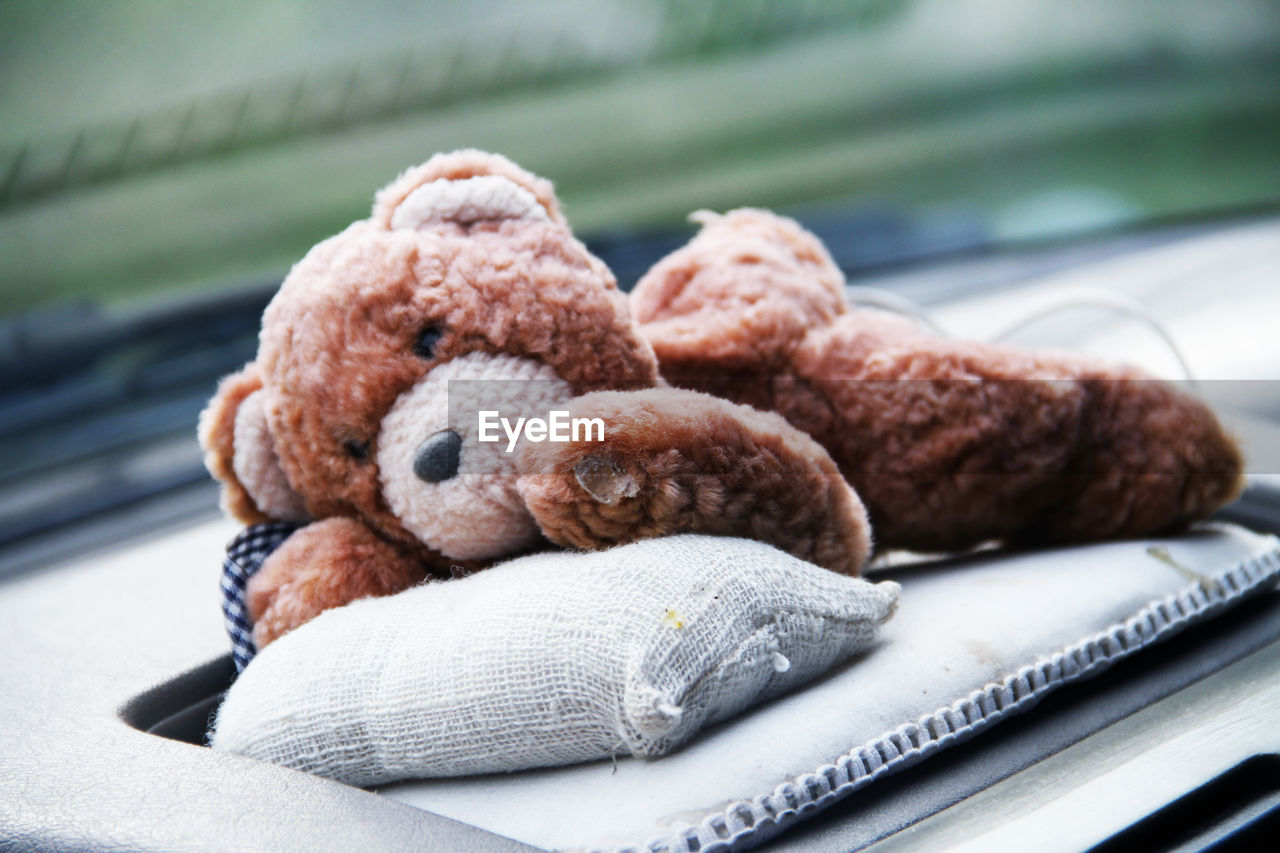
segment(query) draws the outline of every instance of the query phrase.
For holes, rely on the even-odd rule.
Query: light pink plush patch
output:
[[[391,228],[418,229],[427,228],[446,223],[467,224],[483,221],[518,220],[549,221],[549,215],[532,193],[504,177],[495,175],[485,175],[461,180],[437,180],[417,188],[396,209],[391,219]]]
[[[280,465],[274,442],[266,423],[263,392],[257,391],[246,397],[236,412],[233,443],[234,451],[232,463],[235,475],[261,511],[274,519],[285,521],[302,521],[309,518],[302,499],[291,487]]]
[[[573,390],[547,364],[500,354],[471,353],[436,367],[396,401],[382,423],[377,442],[377,458],[384,499],[405,528],[433,548],[454,559],[490,559],[527,549],[539,541],[539,530],[518,491],[517,452],[507,452],[508,437],[499,430],[499,442],[479,442],[478,416],[481,409],[497,411],[514,421],[518,417],[546,417],[551,409],[566,409]],[[452,429],[463,439],[458,474],[439,483],[424,482],[414,474],[414,456],[425,439],[444,429]]]

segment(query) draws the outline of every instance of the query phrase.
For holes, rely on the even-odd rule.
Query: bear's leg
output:
[[[546,537],[567,547],[597,549],[640,539],[685,532],[740,536],[770,543],[798,557],[842,573],[856,574],[869,556],[871,534],[864,507],[824,449],[779,416],[692,391],[666,388],[627,392],[597,392],[577,398],[570,405],[570,418],[598,418],[604,427],[603,441],[587,440],[585,433],[569,443],[526,443],[522,446],[520,491]]]
[[[277,638],[327,610],[363,597],[393,594],[425,580],[428,575],[418,562],[379,537],[360,522],[351,518],[337,517],[314,522],[296,531],[264,561],[261,569],[249,581],[246,588],[248,609],[253,626],[254,642],[260,650]]]
[[[1087,399],[1082,440],[1059,490],[1061,498],[1042,523],[1019,533],[1019,541],[1076,542],[1157,534],[1179,530],[1232,500],[1243,486],[1241,452],[1206,405],[1165,382],[1141,378],[1119,378],[1104,371],[1086,375],[1079,380]]]
[[[1237,445],[1202,400],[1135,369],[1108,365],[1083,355],[1035,351],[939,338],[873,312],[857,311],[809,335],[793,356],[797,380],[775,383],[773,401],[779,412],[826,447],[867,505],[881,546],[930,551],[964,549],[992,539],[1034,543],[1067,543],[1166,533],[1208,515],[1239,492],[1243,462]]]

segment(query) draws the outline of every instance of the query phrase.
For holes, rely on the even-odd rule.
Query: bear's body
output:
[[[1205,404],[1140,371],[1071,353],[1042,352],[936,337],[904,317],[849,307],[839,270],[815,238],[793,222],[764,211],[739,210],[725,215],[699,214],[704,228],[690,243],[658,263],[635,287],[631,309],[657,355],[664,377],[675,384],[780,413],[828,449],[867,507],[879,547],[939,552],[968,548],[990,539],[1029,544],[1081,542],[1169,532],[1207,515],[1238,493],[1242,461],[1237,448]]]

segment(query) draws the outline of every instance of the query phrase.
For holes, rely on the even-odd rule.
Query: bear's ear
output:
[[[825,325],[847,310],[843,275],[819,240],[793,221],[764,210],[740,209],[721,215],[701,210],[690,217],[703,226],[688,244],[659,261],[636,285],[629,299],[633,315],[653,347],[665,376],[670,379],[691,371],[765,370],[785,362],[810,328]]]
[[[268,521],[300,521],[308,519],[303,500],[291,487],[280,465],[274,442],[266,422],[261,378],[256,364],[250,363],[243,370],[224,379],[200,418],[199,439],[205,451],[205,464],[212,475],[222,483],[222,506],[228,514],[248,525]]]
[[[423,229],[450,223],[466,226],[477,222],[507,220],[551,221],[566,227],[550,182],[525,171],[505,157],[476,150],[462,150],[435,156],[425,163],[407,170],[377,194],[371,218],[374,224],[387,228],[406,229]]]

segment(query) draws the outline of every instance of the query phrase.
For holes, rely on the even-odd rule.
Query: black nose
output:
[[[462,441],[461,437],[454,430],[443,430],[430,436],[420,445],[415,454],[413,470],[418,478],[429,483],[438,483],[452,478],[458,471]]]

